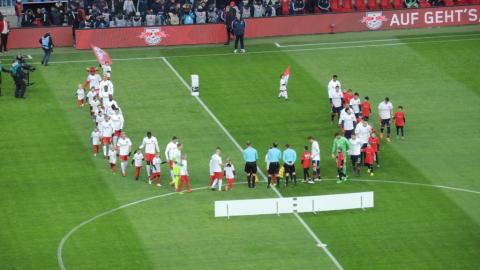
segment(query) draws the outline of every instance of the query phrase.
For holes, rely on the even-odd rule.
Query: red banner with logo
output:
[[[476,5],[462,6],[418,9],[412,9],[342,13],[336,13],[312,15],[246,19],[246,38],[314,34],[337,32],[351,32],[414,28],[436,27],[475,24],[480,24],[480,6]],[[223,24],[207,24],[201,25],[122,28],[116,28],[89,30],[76,30],[76,49],[89,49],[92,42],[103,48],[182,45],[199,44],[222,43],[226,40],[226,32]]]

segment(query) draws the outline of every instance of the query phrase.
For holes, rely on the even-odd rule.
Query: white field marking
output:
[[[134,205],[140,204],[148,201],[173,195],[179,193],[174,191],[174,192],[167,193],[153,196],[145,198],[140,200],[125,204],[120,206],[101,213],[89,219],[84,221],[73,228],[63,237],[57,248],[57,261],[61,270],[65,270],[67,269],[64,264],[62,253],[63,253],[64,246],[67,240],[77,231],[81,228],[90,223],[104,216],[106,216],[118,211]],[[205,186],[203,187],[193,188],[190,190],[194,191],[198,190],[207,189],[211,186]],[[247,182],[235,182],[234,185],[239,184],[244,184]]]
[[[396,43],[373,44],[330,47],[309,48],[291,49],[273,50],[255,51],[251,51],[244,53],[248,55],[251,54],[268,54],[272,53],[295,52],[317,51],[324,50],[346,49],[357,48],[379,47],[390,46],[399,46],[413,44],[436,43],[456,42],[469,41],[475,41],[480,40],[480,38],[469,38],[471,39],[442,40],[424,41],[412,42],[402,43],[404,42]],[[179,58],[202,57],[231,56],[239,57],[243,54],[223,53],[215,53],[211,54],[203,54],[181,55],[162,56],[152,57],[121,58],[115,58],[111,61],[121,61],[144,60],[156,60],[166,58]],[[49,64],[63,64],[78,63],[97,62],[97,60],[77,60],[55,61],[50,61]]]
[[[170,196],[177,193],[175,191],[170,193],[162,194],[150,197],[122,205],[116,208],[106,211],[95,216],[83,222],[76,226],[67,233],[62,239],[57,249],[57,260],[61,270],[66,270],[62,257],[63,251],[64,246],[67,240],[77,231],[81,228],[90,223],[102,217],[113,213],[131,206],[159,198]],[[371,182],[380,183],[401,184],[408,185],[429,187],[464,192],[476,194],[480,194],[480,191],[471,190],[469,189],[452,187],[441,185],[436,185],[419,183],[389,180],[362,179],[350,180],[353,182]],[[192,191],[211,188],[208,186],[204,186],[206,187],[193,188]],[[329,181],[334,181],[338,179],[323,179]],[[246,182],[239,182],[233,184],[243,184]]]
[[[321,247],[327,255],[336,266],[340,270],[344,269],[338,261],[328,249],[326,244],[323,243],[320,239],[313,231],[298,213],[294,213],[294,215],[301,224],[310,235],[315,241],[318,247]],[[203,108],[210,116],[214,121],[223,131],[240,152],[243,152],[243,149],[233,136],[231,134],[198,96],[193,96],[200,104]],[[166,58],[162,58],[163,61],[190,92],[190,87],[187,82],[183,79],[177,71],[170,63]],[[274,191],[278,197],[283,198],[282,194],[272,185],[273,192]],[[263,172],[259,167],[258,169],[259,174],[266,180],[267,178]]]
[[[421,39],[425,39],[446,38],[467,37],[476,36],[480,36],[480,32],[476,34],[469,34],[447,35],[430,36],[420,37],[415,37],[395,38],[387,39],[365,40],[344,41],[334,42],[330,42],[310,43],[300,44],[282,45],[277,42],[274,42],[275,46],[279,48],[296,47],[312,46],[321,45],[331,45],[340,44],[363,43],[381,42],[390,41],[412,40]]]

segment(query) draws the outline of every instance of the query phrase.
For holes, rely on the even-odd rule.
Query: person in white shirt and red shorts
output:
[[[156,153],[160,152],[159,146],[158,145],[158,141],[156,137],[152,136],[152,134],[149,130],[146,135],[143,139],[142,143],[139,148],[140,149],[146,148],[145,149],[145,153],[144,157],[146,162],[146,166],[147,176],[149,180],[151,176],[151,165]]]

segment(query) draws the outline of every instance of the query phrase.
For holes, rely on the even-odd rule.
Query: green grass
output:
[[[126,121],[125,129],[136,147],[145,133],[149,129],[158,137],[162,149],[172,135],[180,136],[188,155],[192,186],[198,188],[208,185],[208,161],[216,146],[222,146],[224,157],[231,156],[240,174],[237,181],[244,181],[240,153],[161,59],[125,60],[129,58],[165,56],[186,81],[192,73],[200,74],[201,98],[240,144],[251,139],[262,157],[272,141],[291,144],[299,153],[309,134],[319,138],[322,154],[322,174],[329,179],[335,178],[335,165],[329,154],[335,126],[330,124],[326,85],[333,73],[339,74],[342,85],[371,97],[374,106],[385,96],[389,96],[395,105],[404,105],[407,114],[406,141],[395,140],[389,145],[382,141],[381,166],[374,177],[362,176],[345,185],[338,185],[329,180],[312,186],[303,184],[279,190],[285,196],[317,195],[371,190],[375,192],[375,208],[364,211],[357,210],[301,215],[346,269],[478,269],[480,246],[480,195],[431,187],[359,181],[363,179],[412,182],[480,190],[476,157],[480,149],[479,124],[480,78],[475,74],[480,69],[479,40],[454,41],[450,38],[408,39],[414,37],[479,34],[478,26],[390,32],[375,32],[249,40],[246,55],[232,55],[230,48],[219,46],[203,46],[109,50],[114,61],[113,78],[116,90],[115,98],[123,109]],[[91,52],[57,49],[48,68],[40,67],[33,77],[36,82],[24,100],[14,100],[10,79],[4,79],[4,96],[0,98],[0,156],[0,262],[4,269],[58,269],[56,253],[59,242],[70,230],[85,220],[118,206],[149,197],[170,192],[167,188],[158,189],[143,182],[134,182],[131,167],[126,178],[112,174],[104,160],[92,156],[88,136],[92,127],[87,111],[75,107],[74,89],[86,76],[84,69],[94,62],[58,62],[92,60]],[[292,215],[248,217],[239,217],[229,220],[213,218],[213,202],[217,200],[274,197],[274,193],[262,186],[252,191],[239,183],[233,192],[223,193],[199,190],[191,194],[168,196],[141,203],[99,218],[76,231],[65,244],[62,257],[68,269],[335,269],[334,265]],[[292,47],[285,49],[276,48],[272,43],[293,44],[381,39],[395,38],[404,45],[336,49],[331,45],[311,45],[308,49]],[[278,76],[288,64],[292,65],[288,102],[277,100]],[[39,51],[28,51],[37,59]],[[168,180],[164,166],[164,183]],[[371,122],[378,127],[376,117]]]

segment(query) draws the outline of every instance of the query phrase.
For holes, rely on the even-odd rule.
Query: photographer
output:
[[[29,73],[36,69],[30,65],[26,63],[24,58],[22,55],[18,55],[14,60],[11,67],[10,72],[13,79],[16,87],[15,92],[15,98],[26,98],[24,97],[26,90],[26,86],[31,85],[29,82]]]
[[[44,56],[41,62],[42,65],[48,66],[48,63],[50,56],[53,51],[53,46],[54,46],[52,38],[50,34],[50,33],[47,32],[39,41],[41,45],[44,52]]]

